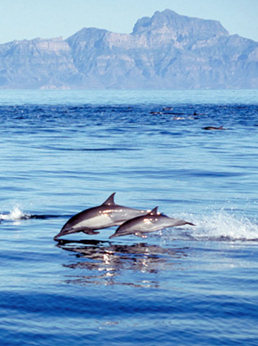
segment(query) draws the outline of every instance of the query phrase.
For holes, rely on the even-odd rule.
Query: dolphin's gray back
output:
[[[120,225],[125,222],[131,219],[135,218],[139,216],[145,215],[148,212],[145,210],[140,210],[118,205],[114,205],[116,206],[113,206],[111,218]]]

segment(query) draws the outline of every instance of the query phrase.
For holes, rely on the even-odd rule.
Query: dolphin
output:
[[[203,128],[205,130],[224,130],[226,129],[222,126],[216,127],[212,126],[208,126]]]
[[[112,193],[107,199],[104,203],[98,206],[87,209],[71,217],[65,224],[60,231],[54,238],[55,241],[60,237],[66,235],[79,232],[83,232],[86,234],[99,234],[96,230],[120,225],[126,221],[137,216],[146,214],[147,210],[141,210],[130,208],[116,204],[114,201],[114,197],[115,193]]]
[[[109,237],[110,238],[132,234],[143,238],[147,238],[146,237],[145,233],[156,231],[169,227],[179,226],[187,224],[194,226],[194,224],[186,221],[169,217],[163,214],[158,212],[158,207],[156,207],[148,213],[144,215],[136,217],[123,223],[123,224],[119,226],[114,234]]]

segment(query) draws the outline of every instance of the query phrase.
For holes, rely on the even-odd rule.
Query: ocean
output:
[[[160,91],[127,90],[117,91],[61,91],[1,90],[0,95],[0,275],[0,345],[133,345],[258,345],[258,121],[258,90]],[[148,234],[144,239],[131,235],[109,239],[116,227],[103,230],[98,235],[72,234],[57,241],[52,240],[71,216],[87,208],[99,205],[114,191],[117,204],[148,210],[158,206],[160,211],[172,217],[181,218],[196,224],[166,229]],[[208,130],[204,128],[221,126],[223,130]]]

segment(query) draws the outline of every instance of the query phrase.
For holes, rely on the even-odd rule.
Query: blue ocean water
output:
[[[165,345],[258,345],[258,223],[257,214],[258,196],[258,91],[29,91],[0,91],[0,259],[0,345],[129,345],[134,344]],[[132,207],[150,209],[156,206],[167,215],[186,219],[197,226],[182,226],[152,233],[145,239],[130,236],[107,239],[116,228],[106,229],[93,236],[80,233],[68,236],[57,242],[52,239],[71,216],[84,209],[101,204],[112,192],[116,192],[116,203]],[[204,130],[208,126],[223,126],[224,130]]]

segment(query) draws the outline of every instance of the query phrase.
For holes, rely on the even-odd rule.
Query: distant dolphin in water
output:
[[[226,129],[222,126],[218,127],[211,126],[208,126],[203,128],[205,130],[224,130]]]
[[[79,232],[83,232],[86,234],[99,234],[96,230],[110,227],[120,225],[126,221],[140,215],[146,214],[147,210],[141,210],[130,208],[123,206],[115,204],[114,199],[115,193],[112,193],[107,199],[104,203],[99,206],[87,209],[75,215],[69,219],[58,234],[54,238],[55,241],[60,237],[66,235]]]
[[[109,237],[110,238],[132,234],[141,237],[146,237],[145,234],[151,232],[160,230],[169,227],[179,226],[187,224],[194,226],[194,224],[186,221],[169,217],[163,214],[158,212],[158,207],[156,207],[145,215],[139,216],[127,221],[120,226],[118,228],[114,234]]]

